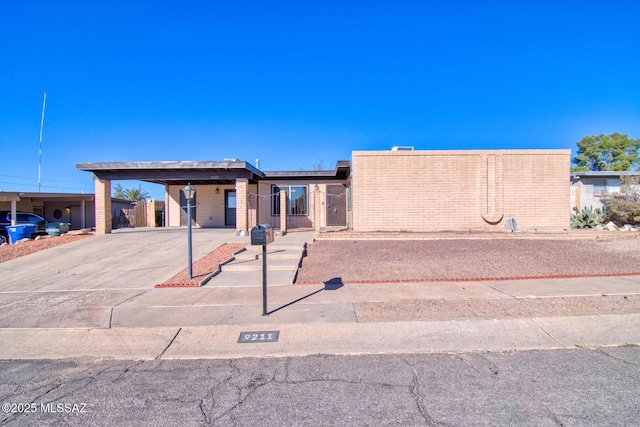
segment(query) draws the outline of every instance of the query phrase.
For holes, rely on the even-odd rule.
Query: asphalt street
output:
[[[207,425],[226,426],[316,426],[320,425],[487,426],[628,426],[639,425],[637,395],[640,388],[640,346],[624,346],[607,348],[540,351],[348,356],[318,355],[302,357],[139,361],[92,361],[84,359],[48,360],[0,360],[3,379],[0,389],[2,408],[0,423],[9,426],[63,425],[78,426],[92,425],[183,426]]]
[[[180,230],[125,231],[61,246],[54,257],[45,251],[3,263],[0,268],[0,425],[106,425],[166,426],[217,425],[223,426],[426,425],[459,426],[503,425],[562,426],[639,425],[637,398],[640,387],[640,315],[635,312],[589,313],[525,318],[505,316],[453,319],[358,318],[356,307],[403,306],[408,296],[425,307],[434,302],[507,304],[540,299],[617,297],[627,305],[640,293],[640,276],[454,283],[340,286],[293,286],[285,281],[269,288],[271,315],[262,317],[260,271],[252,271],[256,256],[237,259],[239,266],[215,277],[209,285],[191,289],[157,289],[152,286],[183,267],[183,247],[179,244]],[[236,237],[227,230],[198,230],[194,235],[200,257]],[[305,235],[290,233],[271,248],[285,263],[297,265]],[[276,342],[239,343],[239,337],[268,335],[277,332]]]

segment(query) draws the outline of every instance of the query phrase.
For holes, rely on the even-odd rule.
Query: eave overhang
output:
[[[91,172],[99,179],[112,180],[136,180],[166,185],[185,185],[189,183],[193,185],[206,184],[233,184],[238,179],[246,178],[253,183],[264,177],[263,173],[245,161],[205,161],[127,162],[78,163],[75,167],[79,170]]]

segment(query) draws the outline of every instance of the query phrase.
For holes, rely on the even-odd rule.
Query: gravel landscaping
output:
[[[221,246],[202,258],[194,262],[192,266],[192,279],[188,279],[188,271],[186,268],[161,284],[156,285],[157,288],[178,287],[195,287],[200,286],[200,282],[219,268],[219,265],[233,256],[233,254],[243,250],[246,245],[245,243],[229,243]]]
[[[468,319],[479,320],[570,316],[624,315],[640,313],[640,295],[600,295],[594,296],[552,297],[542,298],[483,298],[447,300],[439,299],[409,299],[391,302],[362,302],[353,304],[359,322],[422,321],[466,320]]]
[[[322,283],[333,278],[341,278],[343,283],[416,281],[497,279],[545,277],[570,277],[627,274],[640,274],[640,236],[628,236],[585,239],[508,238],[502,239],[452,239],[412,241],[396,240],[317,241],[308,245],[307,253],[298,272],[297,283]]]

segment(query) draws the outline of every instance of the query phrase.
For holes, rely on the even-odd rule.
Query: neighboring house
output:
[[[32,212],[44,218],[50,222],[62,222],[71,224],[70,228],[74,230],[95,227],[95,219],[94,194],[78,193],[56,193],[0,191],[0,210],[13,210],[24,212]],[[111,217],[115,220],[120,217],[120,213],[133,208],[132,201],[112,198],[111,203],[112,208]]]
[[[620,193],[620,178],[624,176],[640,176],[640,172],[636,171],[580,171],[578,172],[571,172],[571,207],[576,206],[581,209],[590,207],[593,208],[602,208],[603,204],[601,198],[608,194]]]
[[[94,223],[94,214],[95,210],[93,205],[94,195],[81,193],[61,193],[27,192],[0,191],[0,210],[14,210],[28,212],[32,212],[43,217],[50,222],[65,222],[71,224],[71,229],[79,229],[92,227]]]
[[[570,190],[566,183],[570,168],[571,150],[414,151],[410,150],[368,151],[353,151],[351,161],[338,161],[335,170],[307,171],[262,171],[247,162],[239,160],[189,162],[146,162],[82,163],[77,165],[78,169],[94,173],[96,189],[96,231],[108,234],[112,227],[107,218],[111,210],[111,180],[138,180],[165,185],[165,226],[187,226],[186,202],[182,190],[188,183],[197,190],[192,205],[192,223],[199,227],[230,227],[242,234],[257,224],[268,223],[279,229],[306,228],[325,230],[349,228],[358,231],[423,231],[472,229],[489,230],[504,229],[507,219],[515,218],[520,229],[560,230],[569,228],[570,212]]]

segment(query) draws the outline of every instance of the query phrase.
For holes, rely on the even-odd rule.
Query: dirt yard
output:
[[[504,239],[405,241],[398,240],[360,241],[319,241],[309,245],[297,278],[297,284],[321,283],[338,277],[345,285],[371,282],[386,283],[390,286],[403,281],[460,281],[494,278],[505,278],[584,276],[640,273],[640,236],[575,239],[528,239],[516,238]],[[605,295],[516,299],[512,298],[428,299],[416,299],[410,294],[405,300],[385,302],[359,302],[354,305],[358,322],[421,321],[546,317],[555,316],[584,316],[640,313],[640,295]]]
[[[307,254],[298,273],[297,283],[321,283],[334,278],[341,278],[343,283],[453,280],[495,279],[539,277],[585,276],[640,273],[640,236],[625,236],[587,239],[548,239],[534,238],[419,240],[415,241],[399,240],[318,241],[308,245]]]

